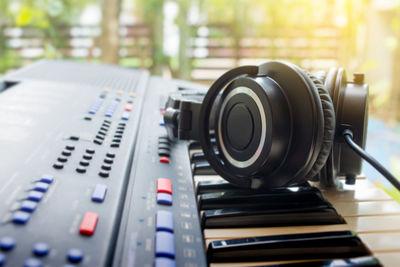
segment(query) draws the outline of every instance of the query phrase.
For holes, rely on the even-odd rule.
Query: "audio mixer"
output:
[[[146,71],[128,69],[120,67],[63,61],[41,61],[2,78],[0,86],[0,221],[0,266],[206,266],[204,246],[199,223],[188,158],[179,147],[170,147],[163,124],[160,109],[167,96],[168,92],[197,85],[153,77]]]

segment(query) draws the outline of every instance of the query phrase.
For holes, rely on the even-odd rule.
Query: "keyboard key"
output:
[[[49,245],[43,242],[39,242],[34,244],[32,251],[36,256],[44,256],[48,254],[50,250],[50,249]]]
[[[43,198],[44,194],[44,193],[37,191],[30,191],[27,198],[30,200],[34,201],[38,201],[37,202],[41,200]]]
[[[175,267],[176,265],[176,263],[174,259],[172,259],[164,257],[157,257],[155,260],[155,262],[154,267]]]
[[[172,204],[172,195],[165,193],[157,193],[157,202],[158,204],[167,205],[171,206]]]
[[[157,193],[165,193],[173,195],[172,194],[172,183],[170,179],[164,178],[158,178],[157,183]]]
[[[338,231],[336,232],[327,232],[299,234],[268,236],[249,238],[226,240],[212,241],[208,247],[208,257],[211,262],[216,262],[227,261],[231,262],[240,261],[264,261],[262,260],[274,261],[296,259],[317,259],[368,256],[370,252],[356,235],[350,231]]]
[[[49,184],[47,183],[41,182],[37,182],[35,185],[34,189],[37,191],[44,192],[46,192],[49,188]]]
[[[93,154],[95,153],[95,149],[91,148],[88,148],[84,151],[86,151],[86,153]]]
[[[126,104],[124,109],[126,110],[124,111],[131,111],[132,109],[132,104]]]
[[[86,173],[87,169],[84,167],[77,167],[76,170],[78,173]]]
[[[165,257],[174,258],[175,256],[174,234],[167,232],[156,232],[155,251],[156,257]]]
[[[300,205],[303,207],[309,205],[315,206],[321,204],[325,205],[327,203],[323,198],[321,193],[318,189],[310,187],[296,187],[282,188],[267,190],[255,190],[239,188],[224,183],[216,182],[217,183],[212,183],[207,186],[200,185],[199,191],[213,191],[215,192],[200,194],[199,197],[199,205],[200,209],[215,209],[255,207],[277,208],[280,207],[288,208]],[[219,192],[215,190],[219,188]]]
[[[283,209],[272,209],[256,207],[254,208],[251,207],[239,209],[232,208],[226,209],[207,210],[203,212],[201,219],[203,227],[209,228],[228,227],[234,227],[279,226],[321,225],[334,224],[344,224],[345,222],[343,218],[339,215],[333,207],[329,206],[315,208],[311,206],[302,209],[298,209],[294,207]]]
[[[193,175],[215,175],[217,174],[215,170],[211,167],[210,163],[206,161],[200,161],[194,163],[193,171]]]
[[[168,158],[166,157],[161,157],[159,161],[161,162],[159,163],[164,163],[169,164],[170,162]]]
[[[104,201],[107,189],[107,186],[103,184],[96,184],[95,188],[92,194],[92,201],[98,202],[102,202]]]
[[[64,164],[60,162],[55,162],[53,165],[54,168],[57,169],[62,169],[64,166]]]
[[[54,180],[54,176],[49,174],[46,174],[42,175],[42,176],[40,180],[41,182],[51,184]]]
[[[71,145],[66,145],[65,148],[66,149],[71,151],[75,150],[75,146]]]
[[[110,172],[101,170],[99,173],[99,176],[104,177],[102,178],[106,178],[109,177],[109,173]]]
[[[93,212],[86,212],[82,220],[79,231],[81,235],[85,235],[90,236],[94,234],[98,220],[98,214]]]
[[[174,227],[173,216],[172,212],[168,211],[159,210],[158,212],[157,210],[156,221],[156,231],[165,231],[173,233],[174,231]]]
[[[128,112],[123,112],[122,116],[121,117],[122,120],[128,120],[130,115],[130,113]]]
[[[20,209],[23,211],[29,212],[33,212],[36,208],[37,207],[37,203],[36,201],[28,200],[24,200],[21,205]]]
[[[68,156],[67,157],[71,156],[71,154],[72,154],[70,150],[64,150],[60,153],[64,156]]]
[[[84,256],[83,252],[79,249],[73,248],[74,249],[70,249],[67,254],[67,259],[71,262],[76,263],[81,262]]]
[[[23,211],[15,211],[12,218],[12,222],[16,223],[17,224],[26,224],[28,221],[30,217],[30,213]]]
[[[13,249],[15,247],[16,243],[15,239],[11,237],[4,237],[0,239],[0,249],[4,251],[8,251]]]

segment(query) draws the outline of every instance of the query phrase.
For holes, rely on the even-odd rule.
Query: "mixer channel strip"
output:
[[[191,157],[193,178],[196,185],[197,202],[207,249],[207,258],[211,266],[260,266],[280,264],[291,266],[379,266],[384,265],[393,266],[396,261],[400,259],[400,243],[394,236],[400,235],[400,205],[365,179],[359,177],[355,186],[346,186],[341,190],[320,190],[307,184],[271,190],[249,190],[235,187],[216,175],[209,175],[213,172],[204,168],[200,174],[194,170],[196,163],[205,161],[204,154],[193,141],[189,150]]]

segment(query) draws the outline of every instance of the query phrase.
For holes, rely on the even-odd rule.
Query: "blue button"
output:
[[[0,266],[3,266],[5,264],[6,260],[6,256],[2,253],[0,253]]]
[[[112,117],[112,113],[109,112],[104,115],[107,117]]]
[[[42,266],[42,261],[38,259],[34,258],[31,258],[27,259],[24,263],[24,267],[42,267],[43,265]]]
[[[172,205],[172,195],[165,193],[158,193],[157,196],[157,203],[159,204],[168,205]]]
[[[169,211],[167,211],[159,210],[161,211],[157,211],[156,222],[156,229],[157,231],[161,231],[174,232],[173,214]]]
[[[31,200],[36,201],[40,201],[43,197],[44,194],[42,192],[34,191],[30,191],[28,195],[28,199]]]
[[[174,259],[167,258],[163,257],[157,257],[155,260],[155,262],[154,267],[175,267],[176,265],[176,263]]]
[[[173,258],[176,256],[175,255],[174,234],[167,232],[156,232],[156,236],[155,253],[157,257],[166,257]]]
[[[16,244],[16,242],[14,238],[10,237],[4,237],[0,239],[0,249],[6,251],[8,251],[14,248]]]
[[[40,180],[42,182],[50,184],[54,181],[54,176],[49,174],[46,174],[42,175],[42,176]]]
[[[26,224],[30,217],[30,213],[23,211],[17,211],[15,212],[14,213],[12,219],[13,222],[19,224]]]
[[[83,258],[84,257],[83,252],[79,249],[73,248],[75,249],[70,249],[67,254],[67,256],[68,260],[74,263],[80,262]]]
[[[128,120],[130,115],[130,113],[128,112],[123,112],[122,115],[121,119],[124,120]]]
[[[49,186],[49,184],[47,183],[42,182],[38,182],[35,184],[35,188],[34,188],[36,191],[45,192],[48,190]]]
[[[92,200],[96,202],[102,202],[104,201],[107,189],[107,186],[103,184],[96,184],[95,188],[92,194]]]
[[[165,123],[163,119],[161,119],[159,123],[160,126],[165,126]]]
[[[36,209],[37,205],[37,202],[29,200],[24,200],[21,205],[20,209],[24,211],[31,212],[32,212]]]
[[[95,114],[97,112],[95,110],[91,109],[90,111],[89,109],[89,114]]]
[[[43,242],[39,242],[39,243],[34,244],[33,249],[33,253],[37,256],[44,256],[48,254],[50,250],[50,249],[49,245]]]

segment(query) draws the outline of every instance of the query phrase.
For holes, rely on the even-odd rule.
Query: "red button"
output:
[[[159,163],[165,163],[169,164],[170,162],[168,158],[166,157],[161,157],[159,161],[161,162]]]
[[[98,214],[93,212],[86,212],[82,220],[80,227],[80,234],[89,236],[93,235],[98,221]]]
[[[163,109],[162,108],[160,112],[163,116],[165,114],[165,110]]]
[[[170,179],[164,178],[158,178],[157,183],[157,193],[165,193],[173,195],[172,194],[172,183]]]
[[[131,111],[132,109],[132,104],[129,104],[129,103],[125,105],[125,111]]]

